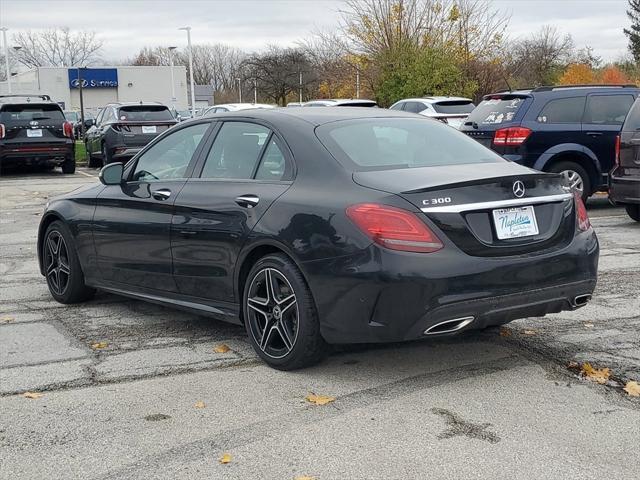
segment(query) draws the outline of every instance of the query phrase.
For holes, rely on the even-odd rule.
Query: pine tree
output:
[[[640,0],[628,0],[630,9],[626,12],[631,22],[631,29],[624,29],[624,32],[629,39],[629,49],[635,59],[636,63],[640,63]]]

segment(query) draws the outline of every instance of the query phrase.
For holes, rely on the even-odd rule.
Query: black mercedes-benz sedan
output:
[[[447,125],[410,113],[361,108],[251,110],[191,120],[164,132],[127,163],[112,163],[101,170],[99,183],[49,201],[37,234],[40,267],[53,297],[61,303],[81,302],[97,289],[206,314],[244,325],[253,346],[263,360],[277,369],[295,369],[319,361],[328,343],[391,342],[455,333],[581,307],[589,301],[597,280],[598,242],[580,197],[569,190],[561,175],[543,173],[512,163]]]

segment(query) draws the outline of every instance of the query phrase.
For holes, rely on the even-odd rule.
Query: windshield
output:
[[[471,113],[467,118],[467,122],[473,122],[479,125],[494,125],[511,122],[524,102],[526,97],[505,96],[505,97],[492,98],[481,102]]]
[[[124,121],[160,121],[175,120],[170,110],[164,106],[154,106],[142,105],[140,106],[133,106],[121,107],[119,111],[119,120]]]
[[[334,157],[340,161],[344,167],[352,171],[381,170],[393,168],[413,168],[429,166],[498,162],[502,161],[501,157],[469,137],[446,125],[429,119],[397,118],[368,118],[334,122],[320,126],[315,130],[318,137]]]
[[[459,101],[444,101],[433,104],[434,109],[437,113],[448,114],[469,114],[474,110],[475,106],[471,101],[467,100],[461,100]]]
[[[0,114],[0,123],[3,123],[13,121],[28,121],[51,120],[59,120],[64,121],[65,119],[62,111],[58,105],[50,104],[17,104],[13,105],[5,105]]]

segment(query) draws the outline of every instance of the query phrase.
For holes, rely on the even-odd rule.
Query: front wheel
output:
[[[626,211],[630,218],[637,222],[640,222],[640,204],[629,204],[625,206],[626,210]]]
[[[327,346],[320,333],[318,316],[310,290],[297,266],[287,256],[280,254],[274,254],[263,257],[253,266],[247,278],[243,294],[243,312],[245,325],[251,344],[262,360],[272,367],[281,370],[292,370],[312,365],[320,361],[326,352]]]

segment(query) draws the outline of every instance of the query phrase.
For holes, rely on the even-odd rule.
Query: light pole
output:
[[[82,139],[86,138],[85,137],[86,131],[84,110],[83,89],[83,85],[82,70],[87,67],[78,67],[78,82],[79,94],[80,110],[81,132]]]
[[[191,27],[189,26],[179,28],[179,30],[185,30],[187,33],[188,46],[189,54],[189,74],[190,78],[191,98],[191,105],[192,117],[195,117],[195,94],[193,74],[193,54],[191,40]]]
[[[356,67],[356,98],[359,99],[360,97],[360,74],[359,67]]]
[[[241,80],[240,78],[236,78],[236,79],[238,86],[239,103],[242,103],[242,95],[241,84]]]
[[[178,47],[172,46],[168,47],[169,53],[170,62],[171,84],[171,100],[173,109],[175,114],[175,107],[176,97],[175,89],[174,66],[174,60],[173,58],[174,54],[174,50]]]
[[[303,92],[302,84],[303,80],[302,76],[302,72],[300,70],[299,75],[299,103],[302,104],[302,90]]]
[[[254,98],[254,104],[257,104],[257,81],[255,78],[253,82]]]
[[[9,56],[8,49],[7,36],[6,32],[9,31],[7,27],[0,28],[3,35],[3,41],[5,60],[5,65],[7,81],[8,93],[10,94],[12,93],[11,78],[9,62]]]

